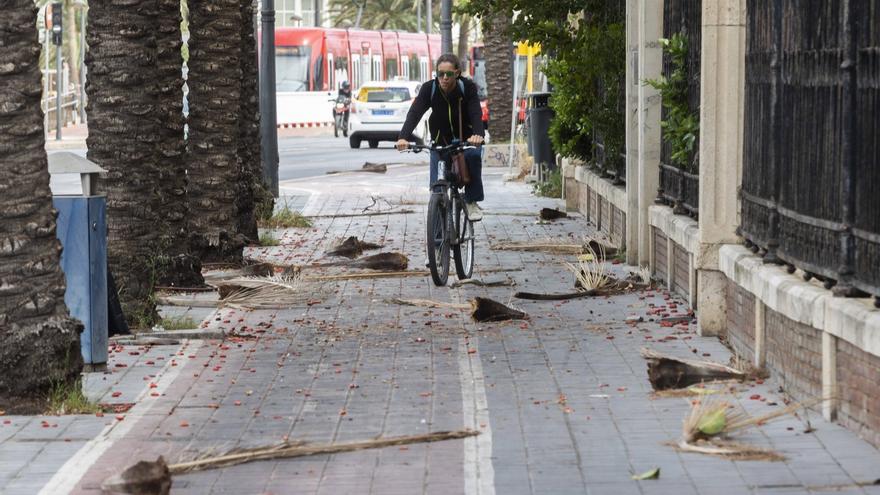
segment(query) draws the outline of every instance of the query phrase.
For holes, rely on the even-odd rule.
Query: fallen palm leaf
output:
[[[478,322],[484,322],[499,321],[519,319],[528,319],[528,314],[508,307],[503,304],[487,298],[477,297],[471,301],[471,315],[474,320]]]
[[[421,277],[430,275],[430,272],[423,270],[417,270],[413,271],[401,271],[381,272],[359,273],[352,273],[318,276],[302,276],[303,281],[333,281],[355,279],[389,278],[404,277]]]
[[[141,461],[126,469],[122,473],[113,476],[104,481],[101,486],[102,490],[107,492],[146,495],[166,495],[170,493],[171,483],[171,474],[167,465],[162,456],[155,461]]]
[[[355,260],[316,264],[310,265],[311,268],[319,268],[340,266],[344,266],[356,268],[362,268],[381,271],[401,271],[406,270],[408,263],[408,257],[400,253],[390,252],[385,253],[380,253]]]
[[[243,277],[229,280],[218,286],[222,306],[256,309],[282,309],[307,302],[315,298],[316,286],[305,287],[301,278],[297,276],[276,275],[271,277]]]
[[[364,250],[377,249],[383,247],[380,245],[361,241],[361,240],[354,236],[351,236],[345,239],[339,239],[331,245],[325,254],[331,256],[342,256],[350,258],[355,258],[361,255]]]
[[[750,460],[774,462],[786,460],[784,456],[772,450],[733,442],[715,440],[711,442],[705,440],[692,443],[688,443],[680,441],[673,446],[681,451],[717,456],[737,460]]]
[[[654,390],[662,390],[686,387],[710,381],[735,379],[740,380],[747,378],[746,374],[734,368],[714,362],[686,359],[665,355],[650,349],[642,349],[641,354],[648,362],[648,376]]]
[[[493,250],[528,251],[526,252],[537,251],[558,254],[583,254],[585,251],[584,246],[580,244],[566,243],[538,242],[513,242],[507,243],[496,244],[490,247]]]
[[[330,171],[325,172],[327,175],[344,173],[347,172],[363,172],[382,173],[386,173],[387,169],[387,165],[368,162],[365,162],[361,169]]]
[[[401,210],[368,212],[360,213],[351,213],[347,214],[343,213],[319,215],[315,215],[304,217],[310,219],[341,218],[362,217],[366,217],[383,215],[406,214],[416,213],[411,209],[399,209]]]
[[[470,304],[464,304],[418,299],[407,299],[391,298],[384,301],[393,304],[433,308],[447,308],[464,310],[472,308]]]
[[[691,408],[683,424],[682,437],[677,446],[684,450],[715,455],[742,457],[743,456],[771,456],[778,455],[769,450],[721,441],[720,439],[747,429],[763,425],[776,418],[792,414],[797,410],[822,401],[822,399],[814,399],[805,403],[797,403],[763,415],[749,416],[741,407],[732,405],[727,401],[717,397],[707,397],[692,401]]]
[[[568,216],[566,212],[561,211],[557,209],[545,208],[541,208],[539,215],[540,220],[555,220],[561,218],[565,218]]]
[[[594,290],[589,290],[587,291],[580,291],[572,293],[556,294],[544,294],[525,292],[516,292],[513,297],[521,299],[538,300],[564,300],[594,296],[598,294],[598,291]]]
[[[102,488],[109,491],[134,494],[168,494],[171,484],[171,475],[225,467],[261,460],[290,458],[326,454],[331,454],[361,450],[465,438],[478,435],[479,431],[467,430],[458,430],[416,435],[393,437],[335,444],[305,444],[301,442],[292,443],[287,442],[267,447],[235,450],[229,453],[168,465],[161,456],[155,462],[141,461],[103,483]],[[155,491],[144,491],[142,487],[155,488]]]
[[[598,252],[588,244],[584,246],[589,256],[588,260],[580,260],[575,264],[569,263],[565,263],[566,267],[575,275],[575,288],[591,291],[602,289],[611,284],[612,279],[608,265],[604,262],[605,256],[604,248],[600,248]]]
[[[659,478],[660,473],[660,469],[659,467],[637,475],[633,475],[632,478],[634,480],[642,480],[655,479]]]
[[[692,386],[687,388],[675,389],[670,389],[654,391],[651,395],[655,398],[673,398],[690,397],[708,395],[712,395],[725,392],[725,389],[705,388],[698,386]]]
[[[457,280],[450,284],[450,288],[455,288],[466,285],[474,285],[484,287],[491,287],[510,286],[517,285],[514,281],[509,279],[503,280],[487,281],[483,281],[479,279],[470,278],[470,279]]]

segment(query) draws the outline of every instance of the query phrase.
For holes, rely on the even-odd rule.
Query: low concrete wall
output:
[[[654,205],[649,208],[649,223],[651,230],[651,237],[649,263],[654,277],[666,283],[668,288],[686,298],[690,306],[695,308],[697,291],[696,282],[696,268],[694,262],[699,244],[697,222],[688,217],[673,214],[671,208],[659,205]]]
[[[618,248],[625,249],[627,192],[625,187],[615,185],[610,181],[599,176],[581,162],[563,158],[562,165],[566,206],[570,210],[575,210],[580,212],[602,232],[606,234],[612,243]]]
[[[778,266],[766,264],[742,245],[723,245],[719,252],[720,269],[728,279],[727,300],[727,332],[729,341],[737,353],[769,371],[796,400],[807,400],[818,396],[835,398],[823,403],[822,410],[828,420],[838,419],[842,424],[858,433],[876,446],[880,447],[880,310],[874,308],[870,298],[837,298],[816,281],[808,282]]]

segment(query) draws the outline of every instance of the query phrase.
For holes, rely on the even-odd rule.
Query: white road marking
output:
[[[494,495],[494,470],[492,462],[492,434],[485,388],[484,377],[476,337],[474,337],[469,348],[466,340],[462,337],[459,342],[459,358],[460,380],[462,394],[464,423],[465,428],[481,431],[480,435],[464,438],[464,473],[465,495]],[[476,351],[469,354],[470,348]]]
[[[38,495],[52,495],[67,494],[71,492],[90,468],[116,441],[122,438],[137,425],[139,421],[149,412],[156,402],[145,395],[154,390],[166,390],[176,378],[184,366],[171,366],[172,360],[168,360],[159,375],[156,389],[145,387],[135,400],[136,405],[126,413],[123,421],[112,420],[111,424],[105,427],[100,434],[87,443],[72,457],[61,468],[41,490]],[[202,340],[189,340],[188,344],[193,347],[192,352],[197,352],[203,345]]]

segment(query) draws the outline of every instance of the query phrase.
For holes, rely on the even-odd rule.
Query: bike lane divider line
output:
[[[173,361],[169,359],[160,372],[155,382],[156,388],[145,387],[135,400],[136,405],[127,412],[123,421],[114,420],[64,464],[41,490],[38,495],[53,495],[66,494],[72,492],[100,457],[111,448],[116,441],[122,438],[136,427],[155,405],[157,401],[151,399],[148,395],[153,390],[166,390],[180,374],[184,366],[174,366]],[[186,344],[188,349],[195,353],[205,345],[203,340],[190,340],[177,348],[181,349]]]
[[[477,339],[460,337],[458,351],[461,389],[463,405],[464,428],[480,431],[480,435],[464,438],[464,482],[466,495],[494,495],[494,470],[492,462],[492,433],[483,372]]]

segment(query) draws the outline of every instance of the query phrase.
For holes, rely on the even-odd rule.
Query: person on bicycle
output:
[[[475,146],[483,143],[484,133],[480,103],[477,85],[470,79],[461,77],[460,62],[456,55],[449,53],[440,56],[437,61],[437,78],[422,84],[419,91],[410,108],[396,144],[398,151],[408,149],[408,141],[421,118],[428,109],[433,110],[429,119],[429,126],[434,144],[444,146],[461,137]],[[481,154],[477,148],[464,151],[465,162],[471,178],[470,183],[465,186],[464,198],[469,219],[474,222],[482,220],[482,211],[477,202],[484,200],[483,184],[481,178]],[[430,157],[430,173],[429,186],[437,180],[439,155],[433,150]]]

